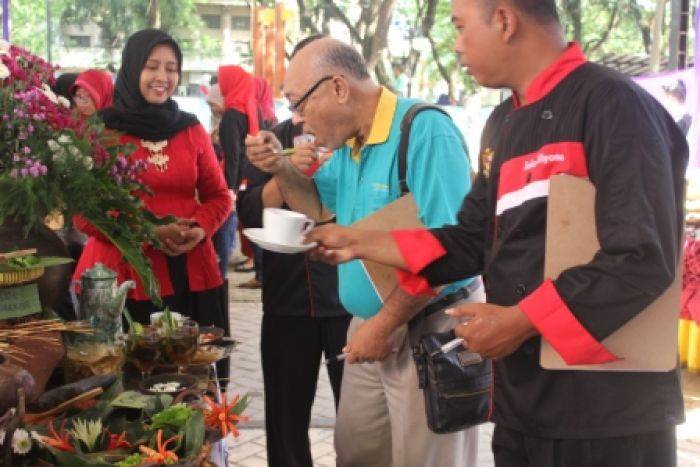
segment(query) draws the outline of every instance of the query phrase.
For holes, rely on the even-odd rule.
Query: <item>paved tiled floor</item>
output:
[[[235,284],[243,281],[251,276],[231,273],[230,278],[231,317],[232,335],[241,343],[232,357],[232,366],[230,390],[237,393],[248,393],[253,397],[247,413],[251,420],[240,425],[241,436],[229,440],[229,466],[252,467],[263,467],[267,465],[265,446],[262,375],[259,356],[261,307],[259,290],[245,290],[234,288]],[[334,406],[327,374],[321,370],[315,403],[313,407],[310,435],[312,453],[315,467],[335,467],[335,455],[333,445]],[[687,415],[687,422],[678,429],[678,453],[679,467],[700,467],[700,375],[683,373]],[[478,467],[493,467],[493,462],[490,450],[491,425],[480,426]]]

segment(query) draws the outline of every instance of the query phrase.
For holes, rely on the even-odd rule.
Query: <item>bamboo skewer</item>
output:
[[[78,403],[100,395],[103,391],[102,387],[98,387],[75,397],[45,412],[33,414],[29,413],[25,414],[23,418],[23,422],[30,424],[34,423],[60,413],[66,410],[72,406]]]
[[[59,342],[57,341],[61,340],[54,336],[37,336],[37,334],[44,334],[54,332],[66,331],[80,333],[94,333],[94,328],[83,322],[63,322],[60,320],[46,320],[44,321],[36,321],[18,324],[12,327],[0,328],[0,341],[21,337],[34,337],[42,340]]]

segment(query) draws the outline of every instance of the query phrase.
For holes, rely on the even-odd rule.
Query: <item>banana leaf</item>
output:
[[[74,259],[63,257],[43,256],[45,257],[30,255],[25,256],[10,258],[4,261],[0,261],[0,272],[8,272],[28,270],[48,267],[72,263]]]
[[[137,246],[127,238],[120,236],[113,235],[101,225],[102,223],[100,219],[92,219],[88,218],[93,224],[121,253],[126,261],[132,266],[140,281],[146,294],[157,307],[162,307],[162,300],[159,293],[159,284],[153,273],[150,261],[145,255],[140,245]]]

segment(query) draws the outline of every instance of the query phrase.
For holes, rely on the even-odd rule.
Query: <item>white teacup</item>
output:
[[[275,243],[289,245],[294,245],[302,242],[302,237],[314,227],[315,222],[307,217],[303,214],[293,211],[276,208],[265,208],[263,211],[263,219],[264,235],[266,240]]]

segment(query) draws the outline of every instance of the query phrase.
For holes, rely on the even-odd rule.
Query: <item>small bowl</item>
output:
[[[199,345],[197,352],[192,359],[191,363],[195,365],[210,364],[218,361],[222,359],[226,356],[226,349],[215,345]]]
[[[139,385],[139,389],[145,394],[154,395],[168,394],[174,396],[186,390],[193,389],[197,384],[197,378],[192,375],[173,373],[167,373],[148,377],[142,380]],[[151,389],[155,384],[162,383],[168,383],[171,382],[176,382],[180,383],[180,387],[174,391],[163,392],[153,391]]]
[[[220,339],[224,336],[224,330],[220,328],[212,326],[199,327],[199,344],[209,344],[216,341]]]

